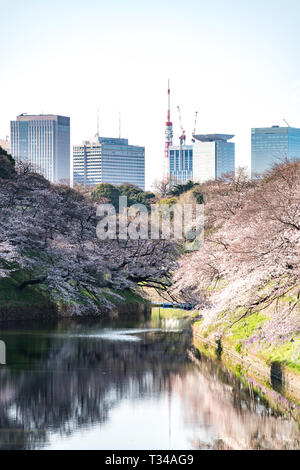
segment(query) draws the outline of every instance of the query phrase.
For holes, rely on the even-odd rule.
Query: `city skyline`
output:
[[[52,114],[30,115],[26,113],[18,115],[16,121],[10,121],[10,139],[0,140],[0,146],[18,160],[28,161],[35,166],[37,171],[53,182],[69,181],[71,185],[75,183],[93,186],[102,183],[117,185],[127,182],[145,190],[145,147],[129,145],[128,140],[120,137],[101,137],[98,132],[93,138],[73,146],[73,153],[70,147],[70,118]],[[193,134],[192,145],[183,144],[170,146],[168,153],[169,176],[174,184],[182,184],[188,181],[202,182],[221,177],[226,174],[234,172],[238,168],[235,164],[235,143],[229,142],[236,135],[216,134]],[[281,163],[287,159],[292,161],[300,160],[300,129],[291,126],[285,121],[287,127],[275,125],[270,127],[256,128],[251,128],[251,177],[256,178],[277,163]],[[66,119],[68,127],[67,154],[64,147],[60,148],[65,136],[59,129],[64,129]],[[74,163],[78,166],[79,173],[75,170]],[[103,144],[106,150],[103,154]],[[211,144],[216,146],[209,149]],[[143,161],[141,166],[140,157]],[[25,130],[24,125],[28,125]]]
[[[199,111],[197,133],[203,134],[215,132],[236,133],[236,166],[250,166],[251,150],[250,128],[282,125],[284,117],[292,127],[300,127],[300,60],[296,52],[300,33],[298,29],[299,2],[292,0],[238,2],[234,0],[205,2],[153,2],[147,6],[135,1],[113,2],[88,0],[84,3],[77,1],[12,1],[0,0],[2,23],[0,34],[0,59],[7,72],[1,76],[0,99],[0,138],[9,134],[9,121],[21,113],[54,112],[72,117],[71,146],[75,145],[96,133],[97,123],[97,108],[100,108],[100,135],[119,136],[119,111],[122,116],[122,137],[146,147],[147,153],[146,165],[147,187],[160,175],[164,152],[164,135],[167,106],[167,79],[171,80],[171,118],[174,124],[174,145],[179,143],[180,127],[176,107],[180,105],[189,145],[195,111]],[[9,48],[3,45],[9,41]],[[92,64],[90,73],[87,67]]]

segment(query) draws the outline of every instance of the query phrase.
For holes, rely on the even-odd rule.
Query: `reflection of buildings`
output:
[[[93,186],[102,183],[109,183],[115,185],[120,185],[123,183],[130,183],[135,185],[144,190],[145,188],[145,148],[128,144],[128,139],[99,137],[96,142],[85,142],[81,145],[73,146],[73,183],[80,184],[86,186]]]
[[[23,114],[18,116],[16,121],[11,121],[11,154],[15,159],[31,163],[35,168],[39,172],[50,181],[56,183],[62,180],[70,180],[70,118],[56,115],[31,115]]]

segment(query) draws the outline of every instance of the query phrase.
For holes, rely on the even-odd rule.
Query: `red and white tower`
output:
[[[170,100],[170,80],[168,80],[168,110],[166,126],[165,135],[165,145],[164,166],[164,178],[165,180],[169,180],[169,149],[170,147],[173,143],[173,125],[171,121]]]

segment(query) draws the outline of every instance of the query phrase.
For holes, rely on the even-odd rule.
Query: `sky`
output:
[[[190,141],[194,125],[195,111],[198,111],[197,133],[224,133],[235,134],[236,150],[236,166],[249,166],[251,151],[251,127],[284,125],[283,118],[293,127],[300,127],[300,4],[299,0],[142,0],[0,0],[0,139],[9,134],[9,122],[22,113],[36,114],[43,113],[71,116],[71,145],[78,144],[93,137],[97,130],[97,108],[100,116],[100,132],[102,136],[119,137],[119,113],[121,113],[121,135],[132,144],[146,147],[146,185],[149,189],[154,180],[162,177],[165,123],[167,116],[167,81],[171,81],[171,115],[174,126],[174,143],[178,143],[180,132],[177,105],[181,107],[183,125]]]

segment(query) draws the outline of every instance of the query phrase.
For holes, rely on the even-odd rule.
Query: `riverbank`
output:
[[[291,397],[300,403],[300,311],[299,286],[293,286],[282,295],[272,301],[268,295],[271,282],[257,292],[258,302],[250,308],[242,305],[237,307],[230,305],[222,311],[217,310],[218,303],[212,304],[210,308],[202,311],[203,318],[193,324],[193,330],[195,337],[213,351],[216,358],[225,360],[229,367],[269,387],[277,388],[279,392]],[[226,285],[217,292],[221,298],[224,289],[231,288]]]
[[[241,357],[228,348],[223,348],[221,358],[220,353],[219,345],[208,340],[199,335],[194,329],[194,353],[191,359],[196,363],[199,356],[210,359],[214,362],[218,361],[220,369],[232,372],[234,376],[241,380],[244,385],[249,387],[250,394],[257,393],[261,400],[266,400],[272,408],[283,414],[293,417],[296,421],[300,422],[300,377],[285,369],[281,369],[277,371],[268,366],[258,358],[253,356],[245,357]]]
[[[212,359],[217,360],[242,380],[252,384],[253,388],[262,396],[266,397],[273,405],[284,411],[291,411],[291,401],[296,405],[293,409],[296,418],[300,421],[300,385],[299,358],[297,354],[299,350],[299,343],[298,338],[292,342],[283,342],[281,346],[261,344],[258,339],[256,345],[248,341],[250,337],[254,337],[261,329],[260,323],[264,321],[261,314],[254,314],[242,320],[243,324],[236,324],[236,328],[231,331],[224,331],[221,336],[217,327],[204,325],[203,320],[193,323],[194,348],[202,354]]]
[[[54,303],[39,286],[28,286],[23,290],[19,290],[20,278],[3,278],[0,283],[0,323],[10,322],[44,320],[67,318],[78,316],[75,312],[75,306],[69,305],[63,302],[59,303]],[[133,318],[139,320],[151,318],[151,303],[144,299],[137,293],[129,290],[114,292],[107,289],[107,299],[114,305],[110,308],[99,305],[98,311],[91,311],[83,316],[92,317],[99,317],[111,319],[116,319],[122,316],[124,319],[129,318]],[[118,294],[117,298],[114,294]]]

